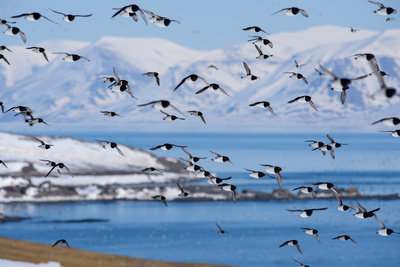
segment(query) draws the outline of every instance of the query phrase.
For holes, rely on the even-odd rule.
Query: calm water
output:
[[[61,203],[39,204],[0,204],[0,208],[6,213],[21,216],[31,216],[31,220],[0,225],[0,232],[2,236],[50,244],[61,238],[67,239],[71,246],[82,249],[130,256],[171,261],[202,262],[243,266],[296,266],[291,257],[311,266],[397,266],[400,259],[400,235],[383,237],[374,233],[381,228],[373,217],[362,221],[354,217],[351,212],[338,212],[336,200],[312,200],[252,202],[170,202],[168,208],[158,201],[131,201]],[[241,190],[247,189],[269,191],[277,188],[276,181],[269,178],[259,180],[249,177],[244,168],[264,171],[260,163],[282,166],[283,186],[290,190],[300,185],[321,181],[333,182],[337,187],[344,188],[358,186],[360,191],[367,194],[400,193],[400,139],[380,134],[331,134],[335,141],[349,144],[336,150],[336,160],[331,159],[330,155],[323,156],[320,151],[311,151],[305,140],[313,139],[328,142],[325,134],[297,134],[171,133],[71,133],[67,135],[83,140],[92,141],[96,139],[107,140],[144,149],[167,143],[188,146],[187,150],[194,155],[207,157],[200,165],[222,177],[233,176],[231,182]],[[388,227],[400,232],[400,200],[375,199],[359,200],[367,209],[382,208],[376,213]],[[290,213],[285,209],[302,209],[328,207],[327,211],[316,212],[311,218],[300,218],[297,213]],[[107,219],[107,222],[84,223],[57,223],[53,220],[77,220],[87,218]],[[209,150],[228,156],[234,164],[224,163],[215,163],[210,160],[213,156]],[[187,157],[179,148],[168,151],[154,151],[157,156]],[[303,256],[293,247],[278,248],[281,243],[297,238],[303,251]],[[304,234],[299,227],[309,227],[319,230],[322,244],[318,243],[314,237]],[[357,243],[336,241],[331,238],[345,234],[350,235]],[[229,234],[219,235],[215,222],[220,224]],[[207,184],[204,180],[197,183]]]
[[[0,231],[2,236],[33,241],[51,245],[56,239],[65,238],[74,248],[145,258],[172,261],[201,262],[242,266],[296,266],[291,257],[311,266],[396,266],[400,258],[400,235],[380,236],[374,233],[381,228],[373,218],[363,220],[356,218],[349,212],[340,212],[336,210],[337,203],[333,200],[303,200],[305,201],[259,202],[238,202],[234,204],[230,202],[170,202],[168,208],[161,203],[154,201],[133,202],[129,201],[34,204],[1,204],[0,208],[10,214],[32,216],[31,220],[15,223],[0,224]],[[368,209],[382,207],[377,213],[387,227],[400,231],[400,200],[387,200],[372,199],[359,201]],[[328,210],[317,212],[308,218],[300,218],[297,213],[289,212],[285,209],[300,209],[328,207]],[[55,223],[54,220],[78,220],[85,218],[109,219],[109,222],[81,223]],[[318,229],[322,244],[318,243],[315,237],[304,234],[299,227],[308,227]],[[279,244],[292,239],[297,239],[303,252],[302,256],[294,247],[285,246],[279,249]],[[337,241],[330,238],[345,234],[350,235],[357,243]],[[219,236],[216,222],[228,233]]]

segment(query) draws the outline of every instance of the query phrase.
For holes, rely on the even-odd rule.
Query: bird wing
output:
[[[173,91],[177,90],[186,80],[186,79],[190,77],[188,76],[184,78],[183,78],[181,82],[177,85]]]
[[[297,97],[294,99],[287,102],[290,103],[294,103],[294,102],[299,100],[299,99],[303,97],[301,96]]]
[[[362,206],[358,201],[357,203],[359,207],[360,207],[363,212],[367,212],[366,208]]]
[[[32,15],[29,13],[25,13],[20,15],[11,16],[11,18],[17,18],[24,17],[28,15]]]
[[[355,208],[357,212],[361,212],[361,209],[356,205],[350,201],[348,202]]]
[[[141,107],[153,104],[160,102],[161,101],[153,101],[143,104],[138,105],[136,106]]]
[[[272,14],[271,16],[276,14],[285,10],[288,10],[288,8],[284,8]]]
[[[163,201],[164,205],[168,207],[168,205],[165,198],[161,200]]]
[[[68,167],[64,165],[64,167],[67,171],[70,176],[73,177],[73,176],[71,172]]]
[[[254,44],[256,49],[257,49],[257,50],[259,54],[259,55],[263,55],[263,53],[261,49],[260,50],[260,46],[259,48],[256,44]]]
[[[314,199],[316,198],[316,194],[314,190],[312,191],[311,192],[311,193]]]
[[[67,15],[61,12],[56,11],[50,8],[49,7],[50,10],[58,14],[60,14],[65,16]]]
[[[43,17],[43,18],[56,24],[57,24],[59,23],[55,22],[52,20],[42,15],[40,16]]]
[[[167,116],[169,116],[171,115],[161,110],[160,111],[160,112]]]
[[[45,52],[43,51],[42,53],[43,55],[47,62],[48,61],[49,63],[49,60]]]
[[[94,14],[89,14],[85,15],[73,15],[76,17],[89,17],[93,15]]]
[[[84,59],[90,62],[91,61],[87,58],[83,56],[80,56],[80,58]]]
[[[2,58],[9,66],[10,64],[6,57],[3,56]]]
[[[160,145],[152,148],[149,149],[151,150],[155,150],[159,149],[164,145]]]
[[[227,91],[223,90],[220,86],[219,89],[221,91],[226,95],[230,97],[231,96],[227,93],[225,92]]]
[[[319,243],[321,243],[320,239],[318,234],[317,233],[315,234],[314,235]]]
[[[247,75],[251,75],[251,71],[247,63],[245,62],[243,62],[244,67],[246,71]]]
[[[35,137],[32,137],[43,145],[45,144],[45,142]]]
[[[367,75],[363,75],[355,78],[351,78],[350,80],[357,80],[365,78],[369,76],[369,74],[365,74]]]
[[[329,208],[319,208],[317,209],[311,209],[314,210],[327,210]]]
[[[287,211],[292,212],[301,212],[304,210],[295,210],[287,209]]]
[[[302,267],[303,265],[303,264],[296,260],[292,257],[292,260],[301,265]]]
[[[358,244],[349,236],[348,236],[350,240],[356,244]]]
[[[300,9],[301,14],[305,17],[308,17],[308,15],[306,11],[302,9]]]
[[[183,148],[185,147],[181,147],[181,148],[184,152],[186,154],[191,158],[192,158],[192,155],[185,149]]]
[[[335,143],[333,139],[333,137],[332,139],[328,133],[327,136],[328,140],[329,139],[331,143]]]
[[[24,43],[26,43],[27,39],[25,34],[21,31],[19,33]]]
[[[202,81],[208,86],[209,84],[205,79],[199,76],[197,77]]]
[[[296,246],[296,247],[298,251],[302,254],[300,247],[297,243]]]
[[[120,154],[125,157],[125,156],[122,152],[118,146],[115,147],[116,149],[119,153]]]
[[[332,159],[335,159],[335,153],[333,149],[331,149],[330,152]]]
[[[59,240],[55,242],[52,246],[52,247],[56,246],[60,241],[61,243],[61,240]]]
[[[184,114],[177,108],[171,104],[170,103],[170,107],[171,107],[176,111],[183,115],[183,116],[188,117]]]
[[[45,178],[49,176],[50,174],[55,168],[56,167],[59,165],[57,164],[51,168],[49,172],[45,175]]]
[[[311,106],[312,107],[317,111],[318,111],[318,110],[313,102],[310,100],[309,103]]]
[[[221,157],[221,155],[217,153],[210,150],[210,152],[214,154],[219,157]]]
[[[236,192],[234,189],[232,192],[232,197],[233,203],[236,203]]]
[[[117,82],[118,85],[120,82],[121,82],[119,77],[115,69],[115,67],[113,67],[113,70],[115,78]]]
[[[208,86],[205,87],[197,91],[195,94],[199,94],[205,91],[210,87]]]
[[[282,247],[288,244],[289,241],[287,241],[285,242],[278,247]]]
[[[140,8],[139,10],[138,10],[140,14],[144,21],[145,21],[146,25],[148,25],[148,23],[144,13]]]
[[[183,194],[184,192],[184,191],[182,187],[181,187],[179,183],[177,183],[178,188],[180,189]]]
[[[158,84],[159,87],[160,85],[160,78],[157,76],[155,76],[157,84]]]
[[[127,8],[129,6],[125,6],[121,8],[111,17],[113,18],[124,11],[126,7]]]
[[[8,166],[3,162],[5,161],[0,160],[1,165],[2,163],[8,170]]]
[[[386,227],[382,221],[375,215],[374,216],[375,218],[381,227],[382,229],[386,229]]]
[[[268,167],[274,167],[272,165],[266,164],[260,164],[261,166]]]
[[[280,173],[278,173],[280,172],[276,173],[277,181],[280,188],[282,188],[282,177]]]
[[[251,104],[248,105],[250,106],[255,106],[263,102],[259,101],[256,101],[258,102],[255,102]]]
[[[218,223],[216,223],[216,224],[220,231],[222,231],[222,229]]]
[[[303,75],[302,79],[307,85],[308,83],[308,81],[307,80]]]
[[[337,192],[335,191],[331,192],[333,193],[333,195],[338,202],[340,206],[341,205],[343,204],[342,201],[339,196]]]
[[[367,1],[369,2],[377,5],[381,8],[384,8],[384,5],[378,2],[372,1]]]

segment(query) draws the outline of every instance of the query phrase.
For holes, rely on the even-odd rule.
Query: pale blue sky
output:
[[[11,21],[17,21],[17,25],[26,35],[28,40],[25,45],[19,36],[10,36],[0,33],[0,45],[12,46],[17,45],[33,46],[44,40],[70,40],[95,42],[103,36],[138,37],[160,37],[193,49],[207,50],[225,47],[234,44],[246,42],[253,33],[244,32],[241,28],[257,25],[273,35],[283,31],[297,31],[315,26],[330,24],[367,30],[382,31],[393,28],[400,28],[400,0],[383,0],[382,4],[398,9],[399,13],[392,15],[396,20],[385,22],[386,17],[373,13],[379,6],[370,3],[366,0],[265,0],[243,1],[221,0],[167,0],[135,1],[117,0],[113,1],[99,0],[73,0],[65,1],[43,0],[13,0],[4,2],[0,11],[0,18]],[[141,17],[136,24],[132,19],[119,16],[111,18],[115,11],[111,8],[123,7],[130,4],[136,4],[140,7],[151,11],[159,15],[180,21],[180,24],[172,23],[168,28],[161,28],[150,23],[147,27]],[[9,17],[30,12],[38,12],[60,24],[54,24],[44,19],[34,22],[29,21],[23,18],[15,19]],[[283,12],[270,16],[280,9],[294,6],[304,9],[309,13],[309,19],[299,15],[292,17],[286,16]],[[53,13],[49,8],[68,14],[86,14],[93,13],[93,17],[85,18],[78,18],[70,23],[64,22],[61,15]],[[7,27],[2,25],[0,29],[3,33]]]

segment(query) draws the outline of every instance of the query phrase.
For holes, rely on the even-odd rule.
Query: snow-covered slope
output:
[[[373,101],[369,96],[380,88],[374,75],[351,83],[344,106],[340,102],[340,93],[331,91],[328,86],[330,79],[327,75],[321,77],[314,69],[320,63],[340,77],[356,77],[372,72],[369,64],[361,59],[357,60],[350,56],[359,53],[375,53],[382,70],[391,75],[385,78],[388,85],[400,89],[400,30],[389,30],[382,33],[366,31],[351,33],[349,29],[332,26],[321,26],[299,32],[278,34],[268,37],[274,44],[274,48],[262,47],[263,52],[274,55],[266,60],[254,59],[258,54],[253,45],[248,42],[212,51],[194,51],[161,39],[153,38],[144,39],[104,37],[94,44],[65,41],[38,43],[48,51],[50,63],[46,62],[42,56],[20,47],[12,47],[13,53],[6,54],[12,66],[0,65],[0,85],[5,89],[0,92],[0,101],[4,102],[6,109],[12,106],[25,105],[32,108],[35,116],[41,117],[51,124],[108,125],[111,119],[113,124],[124,127],[133,123],[139,127],[153,128],[167,127],[184,130],[207,127],[209,131],[222,127],[253,126],[259,129],[270,130],[272,126],[285,127],[330,125],[353,128],[371,124],[371,120],[390,115],[398,115],[399,98],[384,102]],[[161,113],[150,107],[138,107],[136,105],[159,99],[168,99],[182,111],[202,110],[208,123],[205,127],[198,118],[188,116],[185,121],[163,122]],[[129,81],[137,100],[124,93],[112,93],[99,77],[112,75],[114,66],[120,77]],[[204,77],[209,83],[218,83],[231,97],[226,96],[219,91],[208,90],[201,94],[194,93],[204,86],[202,82],[186,83],[174,92],[175,85],[192,72]],[[54,55],[50,52],[64,52],[75,53],[90,58],[90,62],[83,60],[73,63],[64,62],[59,55]],[[310,94],[319,112],[314,111],[308,104],[295,103],[287,104],[289,100],[304,94]],[[278,116],[274,116],[267,111],[247,106],[253,101],[268,100]],[[259,80],[252,82],[240,79],[245,73],[242,61],[248,63],[254,75],[259,76]],[[289,79],[289,74],[283,72],[300,72],[308,79],[308,86],[301,80]],[[150,71],[160,72],[161,86],[156,85],[155,79],[141,74]],[[16,117],[10,112],[0,117],[3,122],[20,122],[21,118]],[[112,110],[125,117],[105,118],[99,110]],[[299,71],[294,64],[295,59],[300,63],[307,63]],[[207,68],[210,64],[216,65],[220,70]],[[166,110],[177,115],[174,110]]]

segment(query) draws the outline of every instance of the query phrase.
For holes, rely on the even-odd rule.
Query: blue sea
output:
[[[302,263],[312,266],[398,266],[400,259],[400,235],[394,234],[385,238],[375,233],[381,228],[374,218],[362,220],[353,216],[353,211],[341,212],[337,210],[337,201],[333,199],[309,199],[288,201],[238,201],[235,205],[231,202],[191,202],[171,201],[168,208],[158,201],[126,201],[47,203],[40,204],[28,203],[0,204],[0,209],[7,215],[27,216],[31,219],[16,223],[0,223],[0,235],[12,238],[50,244],[63,237],[72,247],[85,250],[167,261],[199,262],[240,266],[297,266],[292,257]],[[332,182],[339,188],[358,187],[359,191],[368,195],[400,194],[400,139],[380,134],[331,134],[335,141],[349,144],[336,149],[336,159],[332,159],[328,153],[325,157],[320,151],[312,151],[305,141],[312,139],[328,142],[325,134],[302,134],[181,133],[66,133],[71,136],[85,141],[108,140],[145,149],[165,143],[186,145],[189,152],[196,156],[207,157],[200,165],[221,177],[233,176],[229,183],[235,184],[239,191],[248,189],[262,191],[271,191],[278,188],[275,179],[254,179],[243,169],[265,170],[258,164],[269,164],[282,166],[283,187],[290,190],[301,185],[308,185],[315,182]],[[369,210],[380,208],[376,213],[388,228],[400,232],[400,198],[375,197],[366,199],[351,199],[354,203],[359,202]],[[303,218],[285,209],[305,209],[328,207],[326,211],[316,211],[310,218]],[[187,157],[179,148],[168,151],[155,151],[157,156],[178,157]],[[215,163],[210,160],[213,156],[209,150],[228,156],[233,163]],[[301,227],[316,228],[319,232],[321,244],[312,236],[303,233]],[[303,254],[299,253],[295,247],[286,246],[278,248],[283,242],[297,239]],[[347,234],[357,242],[332,240],[336,236]],[[67,220],[102,219],[107,221],[93,222],[67,222]],[[228,233],[219,235],[216,222]],[[208,184],[204,179],[195,183]],[[350,200],[344,199],[345,205]]]

